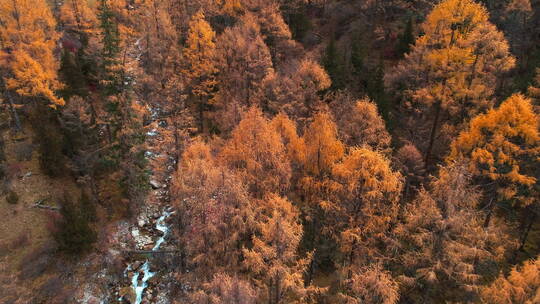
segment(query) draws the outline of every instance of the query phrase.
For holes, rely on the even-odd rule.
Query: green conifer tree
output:
[[[323,59],[323,65],[328,74],[332,80],[332,84],[330,88],[332,90],[342,89],[344,86],[344,80],[343,65],[341,61],[340,55],[337,47],[335,39],[332,37],[327,46]]]
[[[415,39],[413,31],[414,31],[413,26],[413,19],[412,17],[407,20],[407,22],[404,31],[399,35],[398,40],[396,47],[396,51],[399,58],[403,58],[405,54],[409,53],[410,49],[411,49],[411,45],[413,45]]]

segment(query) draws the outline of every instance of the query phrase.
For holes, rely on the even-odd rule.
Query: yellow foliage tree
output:
[[[389,160],[379,152],[366,148],[352,148],[343,161],[333,167],[332,175],[337,184],[335,188],[333,202],[324,204],[323,208],[336,215],[337,221],[342,230],[339,240],[342,250],[346,256],[346,262],[349,278],[354,268],[367,262],[373,262],[373,257],[378,256],[373,252],[376,248],[373,243],[383,239],[390,225],[397,218],[398,203],[402,187],[402,178],[400,173],[392,170]]]
[[[500,199],[511,200],[517,200],[521,205],[526,206],[538,199],[538,192],[540,173],[538,169],[540,165],[540,144],[539,117],[533,110],[530,100],[518,94],[510,97],[497,108],[478,116],[471,120],[469,128],[461,133],[457,139],[452,143],[449,161],[464,159],[469,160],[470,170],[474,174],[495,182]]]
[[[417,39],[411,51],[399,65],[386,76],[387,84],[395,90],[400,100],[404,126],[408,137],[424,154],[425,165],[429,167],[432,155],[439,156],[446,152],[449,141],[462,127],[463,122],[490,106],[493,101],[493,96],[500,83],[498,77],[515,66],[515,60],[509,52],[509,46],[504,36],[494,25],[489,22],[487,10],[480,4],[472,0],[445,0],[436,5],[421,27],[426,34]]]
[[[304,164],[306,171],[314,175],[322,175],[326,173],[330,173],[333,165],[336,162],[343,156],[345,148],[341,141],[338,138],[338,134],[337,127],[330,113],[325,111],[321,111],[313,116],[313,120],[306,128],[303,138],[306,145],[306,155]]]
[[[253,107],[244,114],[243,118],[231,134],[231,138],[225,145],[220,154],[226,165],[238,173],[249,187],[250,191],[256,196],[261,197],[267,192],[284,193],[288,188],[291,175],[291,169],[284,144],[280,135],[275,129],[271,127],[270,123],[263,115],[259,108]]]
[[[2,50],[1,54],[4,60],[7,74],[4,78],[7,89],[14,90],[22,96],[42,98],[50,102],[52,106],[64,105],[64,100],[56,96],[54,92],[64,87],[58,79],[57,71],[60,66],[54,52],[60,34],[55,30],[56,23],[46,0],[0,0],[0,7],[0,40],[2,44]]]
[[[298,166],[305,162],[305,158],[306,148],[305,143],[303,138],[299,136],[297,132],[297,128],[294,122],[284,113],[280,113],[273,118],[271,122],[271,125],[280,135],[285,146],[290,162]]]

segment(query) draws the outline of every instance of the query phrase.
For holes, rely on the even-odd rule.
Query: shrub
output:
[[[6,198],[6,199],[9,204],[13,204],[13,205],[18,203],[19,199],[19,198],[16,192],[12,190],[10,190],[7,195]]]
[[[64,196],[60,212],[62,216],[54,223],[54,227],[51,232],[58,244],[60,250],[68,254],[79,254],[88,251],[97,238],[96,233],[89,224],[88,216],[82,211],[82,206],[80,202],[73,202],[66,193]]]

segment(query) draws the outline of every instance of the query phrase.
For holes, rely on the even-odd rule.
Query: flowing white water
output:
[[[136,298],[134,304],[140,304],[142,301],[145,289],[148,287],[148,281],[157,273],[150,270],[150,264],[147,259],[144,264],[134,273],[131,280],[132,284],[132,287],[135,292]],[[174,212],[169,209],[165,209],[161,215],[156,222],[155,229],[162,232],[162,236],[156,241],[156,243],[152,249],[152,251],[158,250],[165,240],[168,235],[170,230],[168,226],[165,225],[165,220],[174,213]],[[132,267],[130,263],[126,269],[125,273],[129,272]],[[141,275],[142,275],[142,279],[139,279]]]

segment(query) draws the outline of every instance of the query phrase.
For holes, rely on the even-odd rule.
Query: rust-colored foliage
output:
[[[475,209],[481,194],[470,183],[471,175],[463,165],[455,164],[441,169],[440,177],[434,180],[429,191],[422,189],[412,203],[405,208],[403,222],[396,227],[395,234],[399,240],[398,259],[398,266],[403,274],[399,277],[403,290],[410,290],[405,300],[416,302],[465,301],[478,296],[478,291],[483,277],[489,269],[488,265],[493,265],[504,260],[508,249],[512,248],[514,244],[510,239],[503,221],[484,228],[484,215]]]
[[[339,296],[341,296],[340,303],[351,304],[393,304],[398,303],[399,297],[399,288],[397,282],[394,280],[389,272],[383,270],[378,266],[367,267],[356,273],[345,284],[346,291]]]
[[[67,30],[76,31],[82,33],[91,34],[95,34],[97,24],[98,24],[96,13],[94,9],[90,7],[87,0],[65,0],[60,9],[60,18],[63,24]]]
[[[297,254],[297,248],[302,236],[302,226],[299,221],[299,212],[287,199],[271,194],[261,202],[262,213],[258,219],[258,234],[252,238],[253,248],[244,250],[245,261],[244,265],[252,274],[259,287],[265,290],[261,295],[264,302],[273,304],[294,303],[303,296],[304,292],[303,274],[309,259],[301,259]]]
[[[258,294],[248,281],[245,281],[236,276],[232,277],[223,273],[216,273],[212,281],[203,285],[202,290],[193,291],[190,295],[190,303],[195,304],[255,304]]]
[[[378,150],[385,150],[390,146],[391,138],[386,129],[385,122],[379,114],[376,104],[366,98],[367,99],[358,100],[349,111],[344,112],[344,117],[339,117],[339,124],[341,133],[344,135],[344,142],[350,146],[360,146],[367,145]]]
[[[280,134],[271,126],[269,121],[264,117],[262,112],[257,108],[253,107],[245,113],[242,120],[239,124],[233,131],[231,135],[231,139],[227,141],[220,154],[221,158],[227,166],[239,174],[244,182],[253,194],[260,197],[269,192],[282,193],[289,187],[289,182],[291,175],[291,169],[286,150]]]
[[[180,239],[190,262],[197,267],[198,273],[210,279],[216,272],[238,265],[241,252],[239,246],[246,236],[252,229],[253,221],[253,208],[250,203],[248,193],[241,180],[232,174],[227,168],[219,166],[208,145],[196,139],[186,150],[183,154],[181,163],[176,173],[172,189],[175,199],[174,203],[180,214]]]
[[[342,162],[333,166],[332,175],[337,184],[334,189],[335,202],[323,202],[323,208],[335,213],[342,228],[339,240],[342,250],[346,256],[346,264],[349,269],[355,268],[358,262],[363,263],[372,262],[377,255],[375,246],[369,245],[384,238],[390,224],[395,222],[398,209],[398,202],[402,187],[402,179],[400,173],[393,171],[387,158],[381,154],[368,148],[352,148]]]
[[[514,267],[508,276],[506,277],[502,275],[489,285],[482,288],[481,295],[482,303],[491,304],[531,304],[540,302],[540,257],[535,259],[527,261],[520,267]]]

